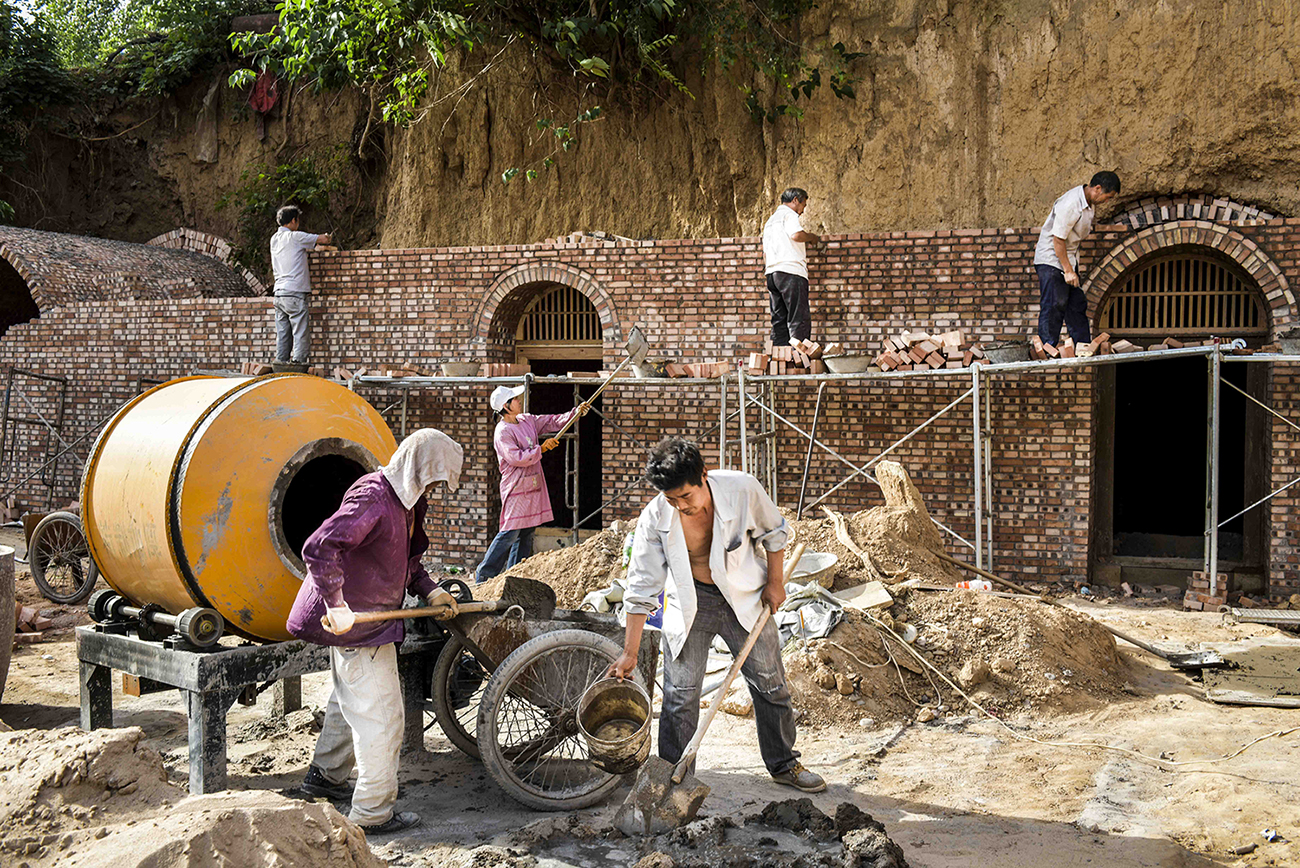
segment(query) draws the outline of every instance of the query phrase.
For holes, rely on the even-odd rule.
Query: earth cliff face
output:
[[[1103,168],[1120,172],[1125,202],[1147,194],[1208,191],[1286,215],[1300,213],[1300,109],[1293,53],[1300,40],[1300,8],[1293,4],[1226,4],[1216,0],[851,0],[820,6],[803,23],[811,44],[840,42],[868,56],[855,62],[857,100],[837,101],[828,91],[814,96],[804,119],[760,125],[750,120],[738,88],[722,74],[689,81],[696,99],[676,95],[635,108],[589,94],[581,105],[604,104],[607,113],[533,182],[499,180],[508,167],[540,167],[553,141],[534,124],[541,117],[563,122],[580,110],[572,90],[533,87],[540,74],[523,54],[504,55],[465,92],[466,73],[448,69],[437,84],[439,101],[413,129],[381,135],[385,155],[350,169],[348,246],[399,247],[523,243],[587,228],[634,237],[706,237],[756,234],[784,186],[804,186],[813,197],[804,224],[816,232],[1037,225],[1056,196]],[[51,146],[44,155],[43,211],[0,182],[26,224],[142,240],[180,224],[229,235],[234,215],[215,211],[216,196],[235,187],[244,167],[333,142],[356,142],[366,107],[355,94],[313,95],[295,89],[287,115],[278,108],[260,142],[238,94],[224,90],[215,129],[197,122],[208,85],[198,82],[131,135],[106,142]],[[194,161],[215,136],[216,162]]]

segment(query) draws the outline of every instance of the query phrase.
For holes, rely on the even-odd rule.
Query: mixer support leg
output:
[[[227,783],[226,725],[227,712],[241,691],[237,688],[202,692],[184,690],[188,708],[189,762],[189,793],[197,795],[225,790]]]
[[[89,731],[101,728],[111,728],[113,724],[113,709],[111,679],[112,670],[108,667],[80,661],[81,696],[80,725],[83,730]]]

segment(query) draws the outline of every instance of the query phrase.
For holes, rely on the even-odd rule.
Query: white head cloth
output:
[[[436,429],[427,428],[415,431],[400,443],[387,466],[380,469],[407,510],[411,509],[432,482],[445,481],[449,490],[457,490],[463,462],[463,448],[446,434]]]

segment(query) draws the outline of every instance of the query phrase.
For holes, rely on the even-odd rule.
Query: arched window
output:
[[[543,290],[526,305],[516,331],[516,351],[518,356],[531,359],[552,358],[600,358],[602,351],[602,328],[598,312],[590,300],[574,287],[557,284]]]
[[[1266,336],[1268,331],[1268,317],[1258,285],[1240,266],[1218,253],[1201,249],[1184,249],[1163,252],[1137,264],[1124,273],[1104,301],[1098,317],[1099,330],[1126,337],[1151,337]]]

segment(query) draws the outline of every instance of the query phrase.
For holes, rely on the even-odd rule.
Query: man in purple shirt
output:
[[[297,638],[331,647],[332,692],[313,760],[301,789],[308,794],[352,802],[349,819],[371,835],[396,832],[420,823],[417,813],[394,811],[398,788],[397,775],[404,716],[395,649],[405,636],[403,620],[356,624],[355,612],[401,609],[407,590],[434,605],[448,607],[450,618],[459,612],[455,598],[432,581],[420,561],[429,544],[423,526],[427,506],[424,496],[439,482],[446,482],[449,490],[457,489],[464,450],[442,431],[422,428],[401,442],[388,465],[361,477],[350,487],[337,511],[310,536],[302,548],[307,574],[287,620],[288,631]],[[355,788],[346,784],[354,767],[358,773]]]

